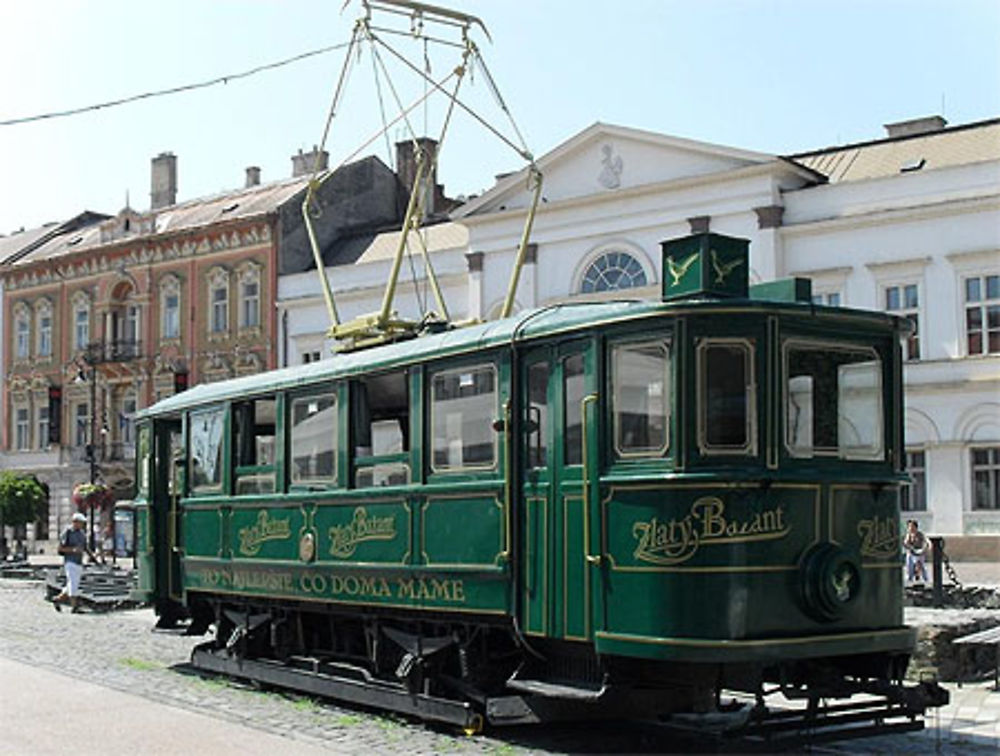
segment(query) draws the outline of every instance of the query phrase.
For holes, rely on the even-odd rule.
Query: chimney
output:
[[[425,182],[429,189],[424,201],[425,216],[432,215],[443,202],[443,189],[437,185],[435,160],[438,144],[436,140],[427,137],[423,137],[415,141],[411,140],[400,141],[396,145],[396,172],[399,180],[407,194],[411,193],[417,170],[416,147],[424,153],[425,175]]]
[[[260,184],[260,178],[261,170],[259,166],[248,166],[246,170],[245,188],[257,186]]]
[[[164,152],[153,158],[151,162],[151,209],[155,210],[175,205],[177,195],[177,158],[170,152]]]
[[[889,138],[901,137],[935,132],[944,129],[947,124],[947,120],[938,115],[934,115],[887,124],[883,124]]]
[[[291,176],[296,177],[310,175],[317,167],[316,163],[318,154],[319,158],[318,170],[327,170],[329,154],[324,150],[321,152],[315,144],[313,148],[309,153],[304,153],[300,147],[297,154],[292,156],[293,171]]]

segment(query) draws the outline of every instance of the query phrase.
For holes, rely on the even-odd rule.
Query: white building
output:
[[[916,479],[908,504],[929,533],[1000,534],[1000,119],[950,128],[937,117],[889,125],[886,139],[782,157],[598,123],[572,137],[537,160],[545,179],[528,258],[515,299],[517,310],[576,297],[606,297],[659,295],[661,241],[705,230],[747,238],[751,243],[751,283],[795,275],[812,277],[816,296],[826,303],[892,311],[915,318],[919,336],[908,345],[906,428],[910,463]],[[530,196],[524,171],[508,176],[451,215],[468,230],[466,248],[448,223],[449,241],[435,254],[435,268],[445,279],[452,319],[495,317],[503,301]],[[288,364],[300,363],[304,354],[328,354],[322,335],[328,325],[313,272],[279,281],[279,307],[286,314]],[[375,255],[362,255],[355,264],[327,269],[347,316],[377,310],[389,263]]]

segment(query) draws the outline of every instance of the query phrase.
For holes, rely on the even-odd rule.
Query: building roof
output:
[[[224,221],[253,217],[274,211],[281,205],[307,186],[310,176],[302,176],[243,189],[230,191],[181,203],[155,211],[156,215],[155,234],[194,228]]]
[[[126,240],[136,240],[155,237],[164,234],[193,229],[219,223],[259,216],[272,212],[307,186],[310,177],[298,177],[242,189],[229,191],[210,196],[193,199],[156,210],[140,213],[128,208],[123,209],[116,218],[71,232],[55,236],[11,262],[12,266],[27,264],[75,253]],[[120,232],[109,230],[109,225],[127,217],[131,222],[130,231]],[[0,264],[6,258],[0,257]]]
[[[32,254],[43,246],[74,238],[83,230],[96,227],[99,222],[107,220],[109,216],[88,210],[80,213],[67,220],[60,222],[51,222],[34,229],[19,232],[8,237],[0,237],[0,266],[9,266]]]
[[[445,222],[421,228],[419,233],[423,236],[428,253],[432,253],[450,249],[467,248],[469,236],[467,227],[454,222]],[[357,265],[394,259],[402,231],[393,231],[378,234],[356,261]],[[411,231],[408,241],[409,251],[414,254],[420,254],[420,244]]]
[[[799,164],[826,175],[831,183],[869,179],[893,176],[912,171],[921,171],[972,163],[1000,159],[1000,118],[922,133],[827,148],[795,154],[787,157]]]
[[[397,228],[392,230],[364,229],[351,229],[351,234],[337,237],[323,253],[324,267],[351,265],[359,265],[392,260],[395,254],[402,231]],[[428,252],[432,254],[448,250],[467,248],[469,236],[467,227],[456,222],[446,221],[422,227],[420,231]],[[419,242],[411,231],[408,241],[408,250],[411,255],[422,255]]]
[[[23,250],[30,247],[55,230],[59,226],[59,222],[51,222],[39,227],[15,232],[8,236],[0,236],[0,265],[4,264],[10,259],[15,257]]]

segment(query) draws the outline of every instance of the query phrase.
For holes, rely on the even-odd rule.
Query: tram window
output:
[[[614,435],[616,452],[622,456],[657,456],[663,454],[668,446],[669,392],[669,346],[660,340],[654,343],[632,344],[616,346],[612,351],[614,398]]]
[[[409,402],[406,373],[402,371],[366,378],[354,383],[352,414],[355,467],[355,482],[357,487],[397,485],[408,483],[410,477],[409,454]]]
[[[755,453],[753,395],[754,397],[752,344],[742,341],[706,340],[700,344],[698,354],[699,376],[699,445],[703,453]]]
[[[791,454],[798,457],[829,456],[844,458],[881,458],[883,450],[881,363],[874,351],[841,344],[786,342],[785,349],[786,390],[786,445]]]
[[[189,418],[190,436],[189,466],[192,491],[196,493],[220,490],[222,480],[222,454],[224,422],[224,408],[218,408],[192,413]]]
[[[272,396],[233,404],[234,438],[236,473],[236,495],[271,493],[275,491],[275,439],[276,401]]]
[[[564,416],[564,465],[575,465],[582,464],[582,401],[584,397],[584,354],[571,355],[563,360]]]
[[[530,365],[528,369],[528,412],[527,423],[528,445],[528,466],[532,468],[547,467],[548,439],[548,400],[547,395],[549,383],[550,367],[548,361],[541,361]]]
[[[337,429],[337,394],[330,393],[294,399],[291,404],[291,479],[293,483],[331,483],[335,481],[336,473]]]
[[[491,365],[439,372],[433,376],[431,384],[431,429],[433,440],[432,469],[439,471],[455,470],[465,468],[490,468],[495,464],[497,436],[492,425],[497,416],[496,368]]]
[[[138,473],[137,478],[137,489],[138,495],[145,498],[149,496],[150,490],[150,469],[152,460],[151,445],[151,429],[149,425],[142,425],[139,430],[138,437],[137,452],[136,457]]]

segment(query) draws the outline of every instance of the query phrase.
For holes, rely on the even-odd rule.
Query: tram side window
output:
[[[495,464],[497,436],[492,425],[497,416],[496,370],[493,364],[440,372],[433,376],[431,384],[431,425],[433,440],[432,468],[437,471],[448,471],[466,468],[491,468]]]
[[[750,454],[755,453],[754,434],[754,393],[752,345],[745,341],[704,340],[699,346],[698,357],[700,395],[699,400],[699,445],[703,453]]]
[[[528,386],[529,402],[526,423],[528,437],[527,462],[529,468],[542,468],[548,466],[548,428],[549,407],[547,395],[550,375],[550,367],[548,361],[540,361],[530,365],[528,369]]]
[[[584,355],[581,353],[566,357],[563,361],[564,429],[564,465],[582,465],[582,434],[583,426],[582,403],[585,393],[584,369],[585,369]]]
[[[233,414],[236,486],[236,495],[271,493],[275,492],[275,441],[276,401],[272,396],[233,404]]]
[[[152,462],[151,427],[148,425],[144,425],[139,428],[136,458],[137,470],[137,492],[140,497],[147,498],[150,493],[150,469]]]
[[[612,349],[612,361],[614,396],[614,435],[616,452],[623,457],[662,455],[668,448],[669,397],[669,346],[664,342],[619,345]]]
[[[874,350],[839,344],[813,344],[788,341],[785,346],[786,393],[786,445],[791,455],[799,457],[830,456],[851,459],[881,458],[883,454],[883,436],[881,363]]]
[[[190,439],[189,462],[191,489],[194,493],[217,491],[221,489],[222,477],[222,461],[224,421],[224,408],[219,407],[213,409],[191,413],[189,420],[189,435]]]
[[[337,397],[333,392],[306,397],[296,398],[291,403],[291,479],[293,484],[319,483],[330,484],[335,483],[337,446]]]
[[[371,377],[354,382],[352,396],[352,418],[356,487],[365,487],[407,484],[410,478],[409,453],[409,397],[405,370]]]

